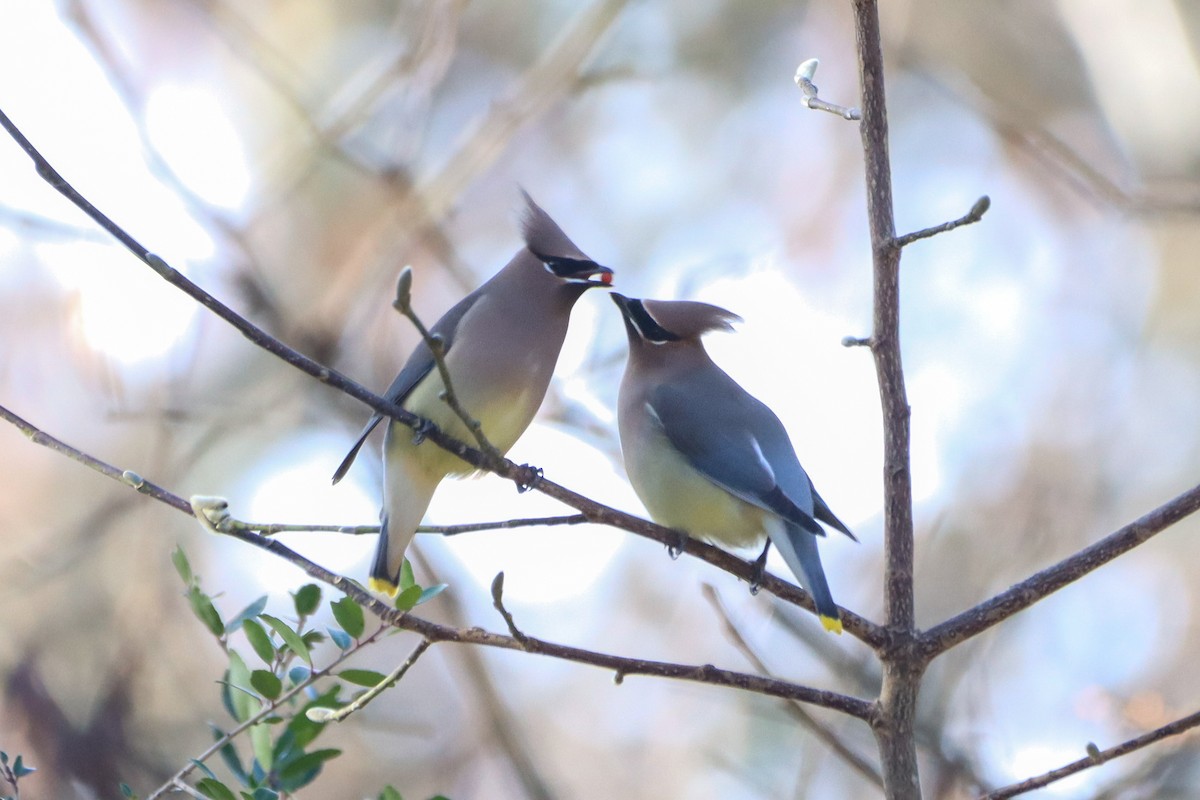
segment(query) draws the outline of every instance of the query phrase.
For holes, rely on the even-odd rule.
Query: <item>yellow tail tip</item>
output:
[[[823,626],[826,631],[841,635],[843,632],[843,626],[841,620],[838,618],[821,615],[820,619]]]
[[[368,580],[368,586],[371,591],[378,593],[387,595],[389,597],[395,597],[398,591],[398,585],[385,578],[372,576]]]

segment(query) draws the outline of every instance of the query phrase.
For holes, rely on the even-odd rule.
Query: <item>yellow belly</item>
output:
[[[736,497],[712,482],[694,469],[663,439],[648,447],[636,447],[636,457],[626,459],[626,465],[632,485],[652,518],[660,524],[683,531],[694,537],[735,548],[747,548],[761,544],[766,536],[765,525],[767,512]]]
[[[535,404],[532,409],[526,392],[515,396],[509,396],[500,401],[494,396],[485,398],[459,397],[468,414],[481,423],[484,435],[502,453],[506,453],[529,425],[537,409]],[[433,422],[439,429],[473,447],[477,446],[475,438],[457,414],[439,396],[443,390],[443,384],[436,370],[417,385],[403,404],[406,409]],[[429,440],[417,445],[412,445],[412,431],[405,426],[394,423],[389,445],[390,453],[414,459],[428,475],[468,475],[476,471],[474,467]]]

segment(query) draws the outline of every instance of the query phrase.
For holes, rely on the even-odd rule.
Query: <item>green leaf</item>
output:
[[[244,785],[248,783],[248,777],[232,741],[227,741],[218,751],[226,766],[238,781]],[[226,732],[215,726],[211,726],[215,741],[219,741],[225,737]]]
[[[321,590],[318,585],[311,583],[303,586],[293,594],[294,605],[298,616],[305,617],[312,615],[319,607],[321,599]]]
[[[243,722],[260,710],[260,704],[251,692],[253,688],[250,671],[240,656],[236,651],[230,650],[229,655],[229,667],[227,671],[228,692],[227,707],[231,709],[232,716],[239,722]]]
[[[418,584],[416,583],[411,562],[405,558],[400,572],[399,587],[401,592]]]
[[[267,699],[273,700],[277,698],[281,692],[282,688],[282,682],[274,673],[267,670],[259,670],[252,671],[250,678],[251,686]]]
[[[366,687],[373,687],[386,678],[386,675],[375,671],[363,669],[346,669],[337,674],[338,677],[350,683]]]
[[[120,783],[119,786],[122,796],[128,800],[140,800],[131,787],[124,783]]]
[[[225,627],[209,596],[195,586],[192,586],[187,593],[188,599],[194,614],[201,620],[214,636],[221,637],[224,633]]]
[[[261,618],[269,624],[280,636],[286,645],[311,667],[312,666],[311,655],[301,636],[283,621],[270,615],[262,614]]]
[[[226,624],[226,633],[231,633],[235,631],[242,625],[245,620],[252,619],[262,613],[266,606],[268,599],[266,595],[263,595],[245,608],[235,617]]]
[[[194,575],[186,554],[180,545],[171,553],[171,559],[177,572],[185,585],[190,587],[194,581]]]
[[[260,659],[269,665],[273,663],[276,653],[275,647],[271,641],[269,636],[261,624],[252,619],[245,619],[242,624],[242,628],[247,640]]]
[[[344,631],[336,628],[327,628],[329,636],[342,651],[346,651],[353,645],[353,641],[349,635]]]
[[[293,792],[303,787],[317,777],[324,763],[340,755],[342,751],[337,749],[323,749],[304,754],[284,765],[280,766],[278,772],[279,784],[284,791]]]
[[[422,594],[422,587],[414,585],[399,592],[395,600],[394,604],[397,609],[403,611],[409,611],[417,604]]]
[[[330,605],[336,621],[350,637],[357,639],[363,634],[365,627],[365,621],[363,609],[350,596],[346,596]]]
[[[214,780],[219,780],[213,771],[203,762],[195,758],[189,759],[191,764],[210,778]]]
[[[23,764],[23,756],[18,755],[15,760],[12,769],[15,778],[20,778],[37,771],[35,767],[28,767]]]
[[[252,747],[256,760],[264,773],[270,773],[273,766],[273,756],[270,727],[263,722],[250,727],[249,731]]]
[[[441,583],[433,586],[424,588],[421,593],[419,598],[413,606],[418,606],[432,599],[440,594],[449,587],[447,583]]]
[[[275,791],[266,787],[258,787],[252,794],[244,792],[241,794],[245,800],[278,800],[279,794]]]
[[[402,796],[395,788],[388,784],[383,790],[378,797],[378,800],[403,800]]]
[[[307,647],[311,648],[325,641],[326,637],[324,633],[316,630],[309,630],[303,634],[302,639],[305,643]]]
[[[236,795],[227,787],[222,783],[212,778],[207,777],[197,782],[196,787],[199,792],[212,800],[237,800]]]

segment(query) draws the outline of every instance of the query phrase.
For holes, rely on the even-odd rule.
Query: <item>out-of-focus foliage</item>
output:
[[[87,196],[163,257],[273,334],[370,386],[385,387],[417,336],[389,306],[398,269],[414,266],[413,305],[427,322],[504,263],[517,246],[518,185],[527,189],[593,258],[614,268],[623,294],[715,301],[746,317],[740,333],[711,341],[714,358],[781,415],[821,493],[863,542],[828,541],[822,552],[836,599],[868,617],[880,613],[879,413],[869,356],[838,343],[870,332],[870,281],[858,132],[853,123],[803,109],[791,76],[799,60],[819,56],[821,95],[851,106],[857,97],[853,42],[847,2],[401,1],[64,0],[0,5],[0,105]],[[1200,277],[1200,6],[1185,0],[903,0],[883,4],[897,220],[903,232],[961,216],[982,193],[994,201],[982,223],[908,248],[903,264],[903,353],[913,411],[918,619],[929,626],[1074,551],[1192,484],[1200,472]],[[224,715],[212,683],[230,661],[215,633],[219,611],[269,604],[242,619],[246,659],[307,649],[316,663],[337,656],[338,636],[318,643],[285,619],[306,578],[0,429],[5,468],[0,475],[0,747],[39,765],[21,786],[40,797],[114,796],[117,785],[154,786],[212,743],[206,722]],[[366,457],[336,489],[327,481],[367,412],[259,351],[136,263],[35,177],[20,151],[0,141],[0,402],[74,445],[180,492],[228,496],[234,515],[259,521],[369,524],[377,511],[378,471]],[[369,797],[390,783],[409,797],[849,797],[874,791],[771,700],[665,682],[627,679],[534,657],[445,646],[432,648],[398,686],[321,739],[343,754],[322,766],[320,796]],[[936,662],[921,693],[926,796],[957,797],[1072,760],[1195,709],[1197,523],[1190,521]],[[865,649],[701,566],[610,531],[583,526],[417,538],[416,579],[451,587],[420,612],[447,623],[501,628],[486,587],[503,568],[509,608],[529,634],[625,654],[747,669],[699,587],[711,581],[743,634],[779,676],[865,696],[876,690]],[[639,511],[621,476],[611,414],[625,346],[618,314],[600,294],[580,302],[550,399],[512,456],[601,501]],[[1182,737],[1085,775],[1057,796],[1193,797],[1200,786],[1192,738]],[[562,512],[553,502],[486,477],[442,488],[429,517],[438,524]],[[362,577],[372,537],[281,533],[285,541],[331,569]],[[399,635],[367,649],[355,669],[388,673],[413,647]],[[181,591],[170,556],[182,542],[209,591]],[[351,631],[345,606],[324,603],[305,616],[314,631]],[[874,756],[865,727],[820,713],[852,749]]]

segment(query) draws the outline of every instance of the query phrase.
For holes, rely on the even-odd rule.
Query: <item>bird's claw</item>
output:
[[[433,423],[427,419],[421,418],[413,429],[412,442],[413,446],[418,446],[424,442],[427,436],[435,427]]]
[[[543,479],[544,473],[542,468],[533,466],[528,464],[523,464],[520,468],[525,472],[524,477],[516,482],[516,488],[519,493],[524,493],[536,487]]]
[[[673,560],[677,560],[686,550],[686,545],[689,537],[685,531],[679,530],[673,530],[677,537],[675,544],[667,544],[667,550],[669,557]]]
[[[767,545],[762,552],[753,563],[749,579],[749,590],[752,595],[757,595],[765,577],[765,568],[770,546],[769,540]]]

